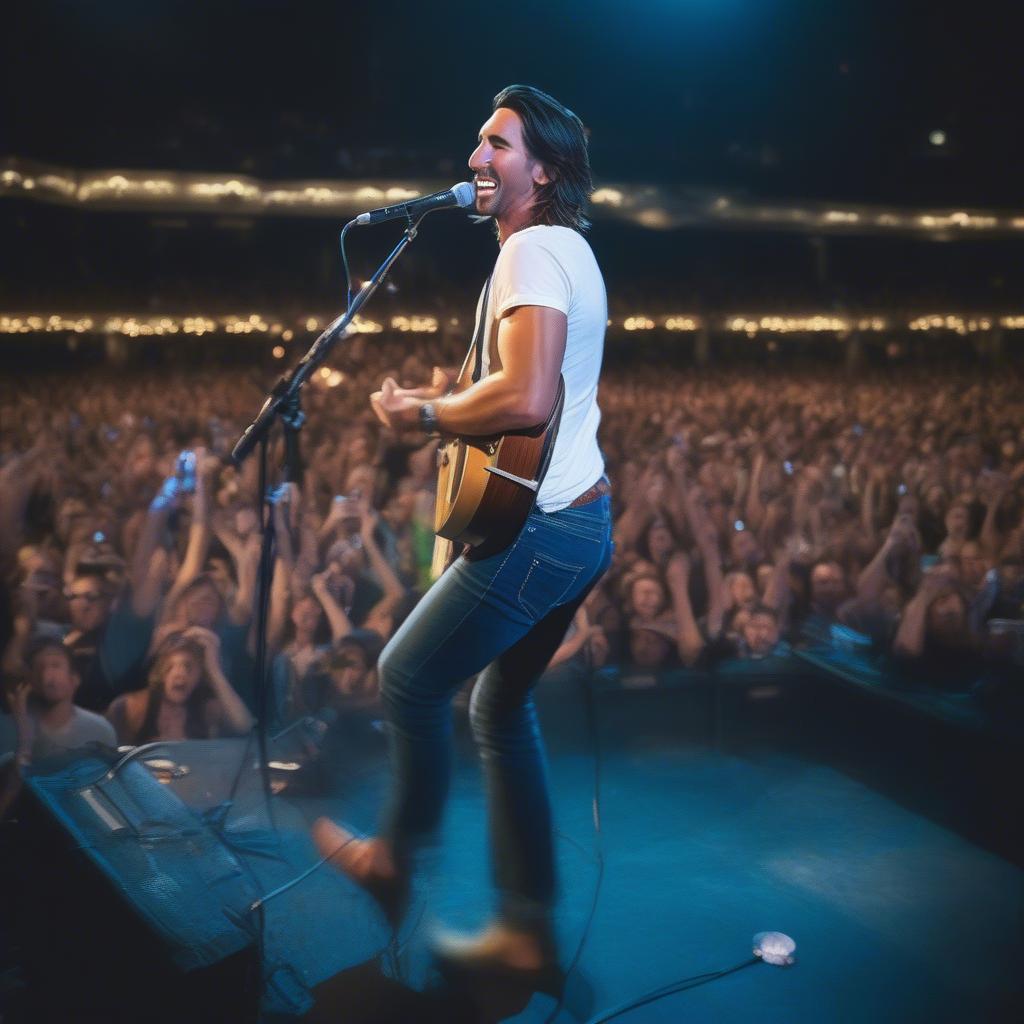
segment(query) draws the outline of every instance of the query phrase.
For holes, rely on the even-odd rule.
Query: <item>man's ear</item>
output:
[[[542,164],[537,163],[533,175],[533,181],[536,186],[543,186],[548,184],[554,179]]]

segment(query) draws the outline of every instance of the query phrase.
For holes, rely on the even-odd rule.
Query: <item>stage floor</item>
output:
[[[786,970],[759,964],[622,1015],[621,1021],[901,1022],[1018,1020],[1024,1005],[1024,984],[1019,968],[1024,940],[1024,871],[830,766],[775,746],[733,746],[726,751],[660,734],[620,743],[616,716],[598,701],[603,746],[601,796],[605,872],[593,921],[558,1021],[584,1020],[663,985],[737,964],[749,957],[753,933],[777,929],[797,942],[797,963]],[[370,899],[324,868],[269,907],[267,949],[289,963],[318,999],[314,1020],[488,1020],[545,1021],[555,1006],[552,997],[536,993],[518,1014],[474,1016],[471,997],[442,988],[429,958],[428,937],[436,923],[470,929],[486,922],[490,907],[485,808],[479,770],[463,737],[440,850],[425,863],[397,957],[373,958],[388,943],[388,932]],[[563,731],[567,704],[545,711],[562,891],[557,926],[565,964],[571,961],[585,929],[597,881],[591,809],[594,764],[578,717]],[[310,861],[304,823],[325,809],[355,826],[370,829],[385,779],[382,764],[370,765],[345,797],[278,804],[283,844],[296,868]],[[248,858],[269,886],[293,870],[280,862]]]

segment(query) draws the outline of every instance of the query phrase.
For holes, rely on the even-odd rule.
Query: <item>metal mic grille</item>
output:
[[[452,187],[451,191],[457,200],[458,206],[463,208],[474,205],[476,192],[475,186],[469,182],[460,182]]]

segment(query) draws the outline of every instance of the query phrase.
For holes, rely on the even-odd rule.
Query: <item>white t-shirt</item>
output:
[[[605,464],[596,439],[601,414],[596,400],[607,319],[607,299],[603,278],[589,244],[579,232],[560,226],[537,225],[515,232],[502,244],[492,275],[485,323],[491,324],[517,306],[532,305],[558,309],[567,316],[567,336],[561,371],[565,384],[565,403],[551,461],[537,498],[537,506],[546,513],[564,508],[602,476]],[[487,374],[489,350],[485,345],[482,373]]]
[[[57,729],[50,729],[37,719],[36,724],[36,733],[32,754],[33,758],[46,757],[83,746],[88,743],[96,741],[112,747],[117,745],[116,735],[112,725],[104,717],[75,705],[69,721]]]
[[[56,730],[49,730],[36,719],[35,723],[33,747],[31,753],[32,758],[43,758],[82,746],[92,741],[98,741],[109,746],[116,746],[116,737],[112,726],[106,719],[99,715],[76,706],[68,723]],[[0,711],[0,766],[14,757],[17,746],[17,730],[14,717]]]

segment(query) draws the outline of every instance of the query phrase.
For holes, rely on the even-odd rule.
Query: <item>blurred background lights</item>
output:
[[[279,214],[339,217],[436,191],[444,183],[435,179],[381,187],[346,180],[326,181],[316,184],[261,181],[254,178],[197,173],[133,170],[99,172],[44,164],[14,156],[0,158],[0,196],[46,203],[83,205],[171,213],[199,212],[221,207],[233,214],[252,216]],[[662,232],[695,225],[851,234],[926,234],[961,230],[1014,233],[1024,230],[1024,217],[1019,212],[937,209],[864,202],[843,204],[843,208],[811,199],[782,201],[739,193],[733,195],[709,194],[705,188],[640,182],[599,186],[592,196],[594,216]],[[946,132],[934,129],[927,137],[934,147],[947,146]]]
[[[903,320],[871,313],[839,317],[829,313],[813,313],[802,316],[784,316],[779,314],[700,316],[677,313],[656,318],[640,313],[607,319],[608,330],[629,332],[663,330],[672,333],[695,332],[704,328],[747,334],[830,333],[844,335],[850,331],[873,332],[906,329],[917,332],[946,331],[963,335],[1000,329],[1024,330],[1024,315],[1014,314],[946,312],[915,315]],[[220,332],[232,335],[260,335],[291,342],[296,330],[282,325],[283,317],[274,318],[259,314],[187,317],[130,315],[35,313],[0,313],[0,334],[24,334],[42,332],[117,333],[132,337],[192,335]],[[459,318],[450,318],[443,322],[433,315],[409,313],[391,316],[386,323],[357,316],[348,328],[348,334],[381,334],[388,330],[401,333],[437,334],[443,327],[458,328]],[[291,321],[310,334],[328,323],[312,315]],[[271,350],[275,358],[282,358],[286,351],[282,343]]]

